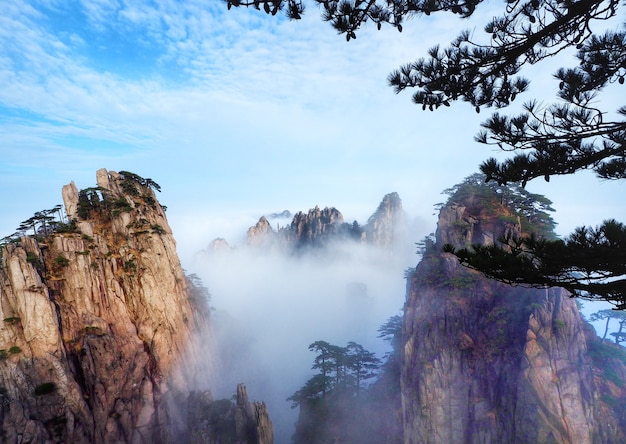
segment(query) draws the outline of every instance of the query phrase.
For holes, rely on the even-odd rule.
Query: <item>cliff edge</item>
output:
[[[575,300],[565,291],[557,288],[543,289],[512,287],[486,279],[481,274],[461,266],[454,255],[442,253],[443,244],[450,243],[459,248],[476,243],[496,242],[506,234],[523,235],[524,215],[503,203],[502,192],[481,188],[487,185],[470,184],[470,189],[461,186],[450,201],[441,209],[436,237],[425,249],[422,260],[409,278],[404,323],[401,386],[405,444],[451,443],[609,443],[626,442],[626,383],[626,355],[621,347],[601,343],[591,326],[582,319]],[[544,227],[551,221],[543,213]]]
[[[175,242],[164,212],[155,195],[156,183],[127,172],[118,173],[102,169],[97,172],[97,187],[79,191],[73,182],[62,189],[68,220],[51,229],[33,225],[34,236],[20,238],[4,246],[0,276],[0,346],[2,350],[0,365],[0,420],[4,440],[8,442],[61,442],[84,443],[115,442],[150,443],[171,441],[182,420],[168,406],[184,401],[197,373],[197,344],[194,339],[208,321],[207,302],[193,307],[189,285],[178,259]]]

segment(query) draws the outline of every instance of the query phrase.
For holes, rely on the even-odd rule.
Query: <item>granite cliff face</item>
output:
[[[208,324],[208,301],[194,298],[191,281],[184,275],[176,251],[176,245],[162,207],[155,197],[156,183],[127,172],[117,173],[102,169],[97,172],[97,187],[79,191],[73,182],[62,189],[68,222],[52,232],[39,232],[37,238],[25,237],[4,247],[0,275],[0,344],[2,349],[0,365],[0,422],[5,442],[61,442],[84,443],[120,442],[139,443],[170,442],[187,434],[183,411],[189,389],[196,385],[199,372],[208,370],[200,366],[198,356],[210,353],[206,348],[201,350],[198,340]]]
[[[435,243],[427,249],[421,262],[409,279],[404,322],[404,344],[401,381],[405,444],[449,443],[609,443],[626,442],[626,386],[624,382],[626,368],[623,350],[600,343],[592,328],[582,320],[574,299],[561,289],[532,289],[508,286],[487,280],[479,274],[460,266],[455,256],[440,252],[445,242],[463,248],[473,243],[492,243],[506,233],[520,233],[520,225],[514,213],[504,207],[498,208],[488,217],[457,202],[441,209]]]

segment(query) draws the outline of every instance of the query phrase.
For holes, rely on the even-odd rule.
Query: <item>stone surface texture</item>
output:
[[[611,344],[601,344],[592,328],[582,320],[575,301],[563,289],[536,289],[513,287],[487,280],[478,273],[461,266],[454,255],[440,252],[445,242],[463,248],[473,243],[492,243],[506,233],[519,234],[519,224],[511,223],[512,217],[486,220],[458,205],[441,209],[434,249],[426,253],[409,280],[405,313],[401,384],[405,444],[506,443],[558,443],[581,444],[626,442],[626,397],[624,360],[611,359]],[[598,359],[598,350],[608,351],[608,358]]]
[[[186,398],[188,387],[193,384],[198,370],[194,356],[201,352],[194,337],[208,322],[190,305],[187,282],[176,252],[176,245],[162,207],[156,199],[153,189],[120,174],[102,169],[97,172],[98,187],[89,203],[81,196],[73,182],[65,186],[62,193],[68,217],[75,220],[75,229],[34,238],[25,236],[19,243],[7,245],[3,251],[0,286],[0,348],[9,351],[0,362],[1,405],[0,417],[5,442],[140,443],[171,442],[181,428],[174,409],[167,408]]]

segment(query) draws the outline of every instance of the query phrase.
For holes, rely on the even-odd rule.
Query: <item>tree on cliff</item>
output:
[[[606,320],[605,328],[603,336],[600,340],[604,341],[605,340],[609,330],[610,322],[616,319],[619,327],[617,332],[612,332],[611,334],[614,338],[616,345],[626,341],[625,335],[624,331],[626,327],[626,313],[622,311],[609,310],[605,309],[591,314],[589,320],[593,322],[602,320]]]
[[[478,113],[482,107],[506,107],[528,88],[529,81],[518,75],[524,66],[536,64],[569,48],[576,49],[577,66],[558,69],[554,75],[559,83],[558,100],[545,107],[534,101],[527,102],[521,114],[509,117],[495,112],[483,125],[484,129],[475,140],[516,154],[501,163],[491,157],[479,167],[489,180],[502,185],[518,181],[523,187],[530,179],[575,173],[589,168],[603,179],[626,179],[626,105],[614,110],[601,109],[597,98],[602,89],[613,83],[623,84],[626,76],[626,34],[623,29],[600,33],[592,29],[618,16],[620,0],[507,0],[501,15],[493,18],[484,28],[488,38],[483,41],[472,40],[470,32],[464,30],[446,49],[432,48],[426,57],[405,65],[391,73],[388,80],[397,93],[413,87],[413,101],[424,109],[434,110],[458,100],[467,101]],[[626,309],[626,226],[609,219],[597,228],[581,227],[563,242],[529,239],[509,239],[510,244],[507,248],[464,251],[461,258],[465,263],[496,279],[517,284],[559,286],[564,287],[580,297],[605,299]],[[367,22],[375,23],[378,29],[387,24],[402,32],[405,19],[416,15],[446,12],[466,18],[472,15],[483,0],[311,0],[322,7],[322,17],[349,40],[356,38],[356,31]],[[233,6],[253,6],[273,15],[282,10],[290,19],[300,19],[305,10],[303,0],[226,0],[229,9]],[[523,271],[515,275],[516,267]]]
[[[312,444],[332,442],[357,442],[365,444],[384,442],[381,438],[385,431],[379,420],[371,418],[378,415],[372,410],[376,401],[369,392],[370,386],[364,383],[377,376],[381,363],[374,354],[355,342],[349,342],[344,348],[321,340],[311,344],[308,349],[316,353],[312,369],[319,371],[287,400],[292,402],[292,408],[299,407],[300,411],[293,442],[297,444],[301,443]],[[362,418],[368,418],[365,424]]]
[[[317,353],[311,368],[319,372],[307,381],[303,387],[288,398],[294,408],[304,403],[319,400],[338,393],[353,395],[358,395],[363,386],[364,382],[376,376],[381,363],[374,353],[367,351],[363,346],[352,341],[348,343],[346,347],[341,347],[321,340],[310,344],[308,349]]]
[[[589,298],[598,294],[608,300],[618,301],[623,284],[618,278],[626,273],[626,258],[624,248],[626,244],[626,227],[615,221],[608,221],[599,229],[579,228],[565,240],[555,239],[552,230],[555,224],[548,212],[553,211],[550,201],[543,196],[528,192],[520,186],[508,185],[499,185],[493,182],[485,182],[483,174],[473,174],[459,184],[443,192],[450,196],[448,202],[465,206],[474,214],[489,218],[503,216],[497,213],[505,206],[518,218],[523,235],[519,237],[509,234],[497,243],[489,245],[476,244],[468,248],[455,249],[454,245],[445,245],[442,250],[456,255],[464,265],[480,270],[488,277],[511,284],[527,285],[536,287],[555,286],[565,287],[579,296]]]
[[[455,203],[465,205],[473,214],[481,214],[487,217],[498,216],[503,206],[509,209],[518,216],[522,231],[528,233],[532,232],[544,238],[552,239],[556,238],[554,231],[556,223],[549,213],[556,211],[552,208],[552,201],[542,195],[529,192],[517,184],[505,184],[501,185],[494,182],[486,182],[486,176],[480,173],[476,173],[467,177],[460,183],[441,192],[449,196],[449,203]]]

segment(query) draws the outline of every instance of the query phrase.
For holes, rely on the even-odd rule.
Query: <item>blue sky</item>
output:
[[[410,93],[395,95],[385,82],[390,71],[425,54],[426,48],[452,40],[462,28],[472,29],[478,36],[485,18],[494,15],[495,2],[483,6],[473,23],[445,15],[410,19],[403,32],[368,26],[350,43],[319,19],[319,10],[311,4],[302,22],[293,22],[252,10],[234,9],[228,12],[223,1],[126,0],[4,0],[0,22],[0,199],[3,204],[0,233],[9,234],[33,213],[61,202],[60,187],[74,179],[79,189],[94,185],[96,169],[127,170],[155,180],[164,188],[159,200],[166,206],[183,261],[218,235],[231,239],[263,214],[283,210],[305,210],[316,205],[337,207],[347,219],[365,222],[385,194],[397,190],[411,216],[422,218],[424,234],[435,230],[433,205],[444,199],[440,192],[473,173],[486,157],[503,155],[472,140],[489,111],[477,114],[464,103],[429,114],[411,103]],[[528,188],[553,199],[560,234],[580,224],[595,225],[610,216],[626,221],[623,199],[624,183],[599,181],[589,174],[553,179],[549,185],[535,180]],[[558,85],[551,77],[557,62],[529,70],[531,89],[522,100],[538,97],[550,102]],[[606,94],[607,109],[617,109],[620,94]]]

